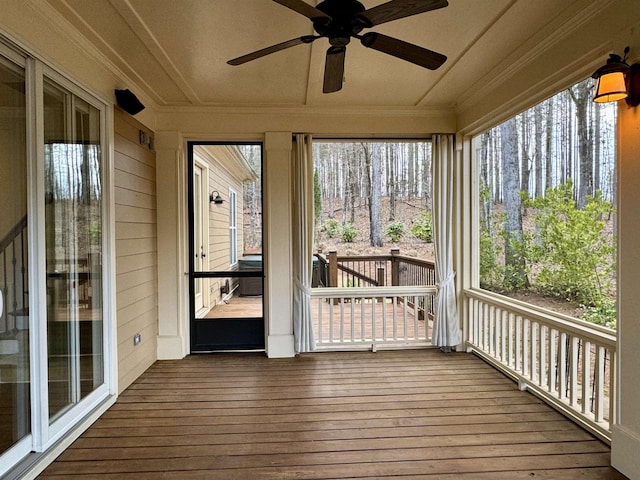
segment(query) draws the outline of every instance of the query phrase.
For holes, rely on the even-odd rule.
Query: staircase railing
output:
[[[27,315],[28,302],[27,233],[27,216],[25,215],[0,241],[0,291],[3,297],[4,308],[0,316],[0,334],[6,333],[25,328],[23,320]]]

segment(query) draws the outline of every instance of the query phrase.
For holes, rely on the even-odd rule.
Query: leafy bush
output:
[[[385,231],[385,235],[388,236],[391,242],[395,243],[399,242],[404,235],[405,231],[405,225],[400,222],[392,222],[386,226]]]
[[[583,319],[596,324],[605,326],[609,328],[616,329],[617,321],[617,313],[616,304],[614,300],[610,298],[604,298],[597,305],[586,308],[583,314]]]
[[[504,267],[499,265],[498,258],[501,252],[500,247],[495,244],[494,239],[489,233],[486,228],[481,228],[480,233],[480,254],[479,261],[480,287],[493,291],[501,291],[504,277]]]
[[[611,285],[611,275],[614,270],[615,246],[614,242],[603,234],[605,223],[602,219],[603,215],[610,212],[612,208],[609,202],[604,201],[598,193],[595,197],[589,197],[583,209],[578,209],[574,200],[572,181],[547,190],[545,197],[533,199],[525,199],[525,206],[537,209],[535,219],[537,228],[538,241],[532,241],[528,247],[524,248],[527,261],[537,263],[540,269],[535,281],[535,289],[544,294],[575,301],[587,307],[597,307],[602,304],[609,292]]]
[[[346,243],[350,243],[354,241],[354,240],[357,236],[357,231],[355,225],[352,223],[346,223],[342,228],[342,240]]]
[[[430,211],[421,211],[421,217],[417,220],[416,220],[411,228],[411,233],[417,238],[427,243],[432,243],[433,238],[432,216]]]
[[[336,220],[331,218],[326,221],[321,229],[328,238],[337,238],[340,234],[340,223]]]

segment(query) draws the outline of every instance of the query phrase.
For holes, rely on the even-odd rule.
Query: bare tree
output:
[[[515,289],[528,286],[528,281],[525,270],[524,259],[518,253],[515,243],[522,240],[522,205],[520,193],[520,181],[518,167],[518,134],[516,120],[513,118],[500,125],[503,183],[504,206],[506,216],[505,225],[505,274],[504,283],[507,288]]]
[[[577,126],[579,161],[579,174],[577,198],[577,204],[578,208],[583,208],[586,204],[587,196],[593,195],[593,151],[591,147],[591,134],[588,113],[588,109],[591,103],[592,93],[591,82],[584,81],[567,90],[567,91],[575,106]]]
[[[380,143],[362,144],[364,152],[366,168],[370,186],[369,190],[370,194],[369,201],[370,241],[370,246],[379,247],[383,246],[382,232],[381,227],[381,201],[382,181]]]

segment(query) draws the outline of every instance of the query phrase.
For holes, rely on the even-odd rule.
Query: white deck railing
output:
[[[362,349],[370,349],[374,351],[378,348],[406,346],[431,346],[432,313],[431,308],[436,291],[435,286],[396,286],[390,287],[337,288],[315,288],[311,290],[312,312],[316,338],[316,345],[319,350]]]
[[[604,440],[610,442],[615,403],[614,367],[616,356],[616,336],[613,330],[534,307],[527,304],[488,293],[469,289],[465,294],[467,310],[467,347],[518,381],[520,388],[530,390]]]

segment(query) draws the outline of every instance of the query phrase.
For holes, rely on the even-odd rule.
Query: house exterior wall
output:
[[[116,245],[116,303],[117,315],[118,391],[122,392],[126,388],[156,360],[158,327],[156,193],[156,167],[155,152],[139,142],[139,131],[143,131],[152,139],[152,132],[126,113],[116,108],[114,118],[115,209]],[[134,345],[133,338],[137,333],[142,337],[139,345]]]
[[[229,229],[230,219],[230,206],[229,189],[232,188],[237,193],[237,219],[239,226],[237,230],[236,249],[239,259],[242,255],[243,236],[242,227],[243,195],[242,197],[243,186],[242,181],[229,172],[216,158],[214,154],[205,157],[194,153],[195,158],[207,164],[208,168],[207,197],[213,191],[219,192],[225,202],[219,205],[207,202],[209,238],[206,267],[206,271],[216,271],[233,270],[237,268],[236,264],[231,265],[230,260],[231,249]],[[208,306],[212,308],[222,301],[228,294],[221,293],[221,288],[224,284],[226,279],[211,278],[206,283],[205,293],[209,298]],[[237,285],[237,280],[229,279],[231,289]]]

